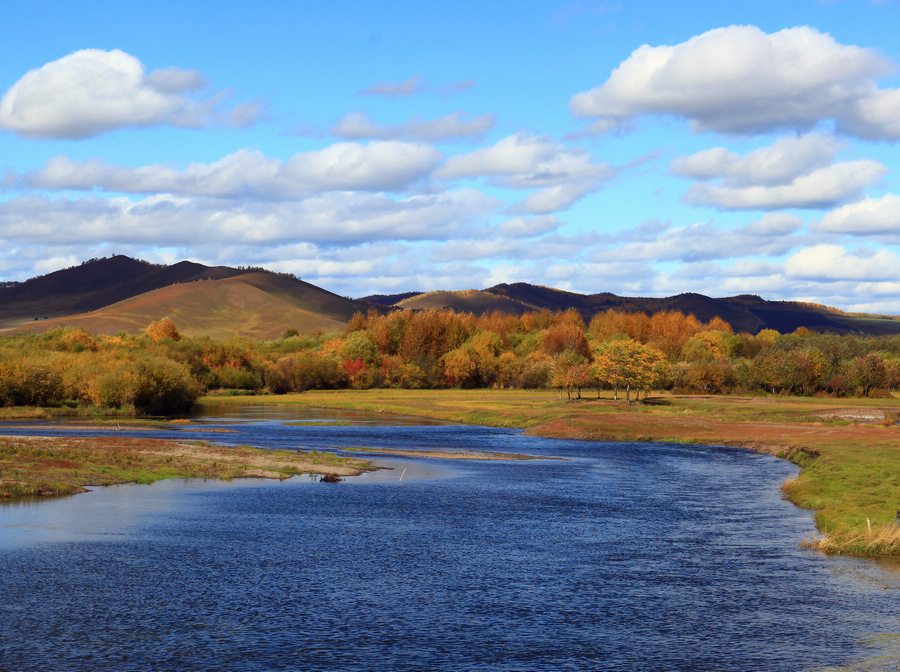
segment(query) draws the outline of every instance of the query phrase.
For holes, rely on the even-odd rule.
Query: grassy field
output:
[[[73,494],[85,491],[85,487],[127,483],[147,484],[166,478],[211,478],[227,480],[244,477],[283,478],[306,473],[331,474],[337,476],[355,475],[372,468],[366,461],[317,452],[305,453],[283,450],[274,451],[245,447],[212,446],[204,442],[171,441],[156,439],[115,437],[65,438],[33,437],[0,437],[0,498],[40,497]]]
[[[900,504],[900,426],[896,425],[900,404],[897,399],[772,398],[657,395],[640,403],[628,405],[607,396],[570,402],[549,391],[440,390],[346,390],[338,391],[314,391],[293,395],[256,397],[206,397],[200,404],[268,404],[363,410],[378,413],[423,417],[458,423],[521,428],[531,435],[588,440],[655,441],[740,446],[790,459],[803,468],[798,478],[784,485],[785,496],[799,506],[816,510],[816,519],[824,538],[816,545],[830,552],[892,556],[900,556],[900,529],[890,525]]]

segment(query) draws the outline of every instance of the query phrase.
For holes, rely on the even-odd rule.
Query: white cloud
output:
[[[742,134],[767,132],[779,129],[807,131],[823,120],[833,120],[839,131],[865,138],[900,139],[900,91],[878,89],[876,80],[894,70],[894,65],[871,49],[839,44],[829,35],[807,26],[790,28],[767,35],[755,26],[730,26],[711,30],[674,46],[641,46],[616,68],[602,85],[573,96],[569,109],[579,117],[599,119],[600,131],[618,127],[630,119],[646,115],[669,115],[689,120],[692,130]]]
[[[509,188],[524,188],[545,187],[568,183],[573,179],[608,177],[612,170],[609,166],[593,164],[591,155],[584,150],[565,147],[545,136],[535,136],[525,133],[518,133],[502,139],[492,146],[479,149],[470,153],[453,156],[435,173],[436,177],[449,179],[486,176],[498,178],[498,183]]]
[[[257,150],[240,150],[210,164],[194,163],[182,170],[161,164],[132,168],[108,164],[97,158],[79,163],[61,155],[51,159],[39,170],[20,177],[19,183],[30,188],[99,190],[130,193],[164,193],[226,197],[249,197],[267,199],[300,199],[321,191],[401,191],[427,176],[443,158],[442,152],[425,144],[385,141],[366,144],[338,143],[320,150],[296,154],[285,162],[269,158]]]
[[[596,190],[599,185],[593,181],[585,180],[564,184],[549,186],[527,196],[521,203],[515,204],[511,207],[511,211],[532,214],[546,214],[566,210],[577,201]]]
[[[783,185],[813,170],[830,166],[841,145],[834,137],[811,133],[801,137],[786,137],[778,139],[773,145],[752,151],[743,157],[722,147],[717,147],[673,160],[670,165],[670,172],[676,175],[702,180],[723,179],[725,185],[730,187]]]
[[[894,281],[897,276],[897,270],[900,266],[900,256],[893,252],[884,249],[872,252],[860,251],[853,253],[838,245],[823,244],[801,250],[787,259],[785,263],[785,275],[789,278],[809,279],[828,282],[841,280],[858,281]]]
[[[577,200],[598,189],[616,173],[608,164],[594,164],[591,155],[583,150],[564,146],[545,136],[535,136],[525,133],[519,133],[502,139],[493,145],[469,153],[452,156],[433,175],[439,179],[452,179],[486,177],[491,185],[509,189],[538,189],[512,208],[516,213],[545,214],[568,208]]]
[[[744,231],[750,235],[767,237],[772,236],[780,236],[790,234],[799,230],[803,225],[803,219],[797,216],[786,213],[767,213],[758,221],[752,222],[744,227]]]
[[[545,216],[525,217],[516,217],[505,221],[499,224],[498,231],[502,235],[510,237],[530,237],[544,234],[555,230],[559,227],[560,223],[556,216],[546,215]]]
[[[260,110],[257,104],[246,104],[234,112],[220,111],[226,94],[221,93],[206,101],[199,101],[186,95],[205,86],[205,79],[197,71],[167,68],[146,74],[144,65],[135,57],[119,50],[86,49],[71,54],[27,73],[9,89],[0,101],[0,126],[28,138],[83,139],[121,128],[167,124],[186,127],[199,127],[214,123],[251,124]]]
[[[821,221],[813,226],[814,231],[854,235],[874,235],[881,234],[900,235],[900,196],[890,193],[880,198],[868,198],[861,201],[846,205],[826,214]]]
[[[357,95],[369,95],[393,97],[410,95],[421,91],[424,86],[424,82],[420,75],[415,75],[407,80],[397,83],[384,82],[375,84],[359,91]]]
[[[0,202],[0,243],[11,246],[18,243],[31,245],[116,243],[138,245],[195,246],[214,240],[219,245],[265,246],[301,241],[329,245],[377,241],[443,240],[472,234],[484,227],[483,219],[494,213],[502,204],[476,191],[461,189],[452,192],[396,199],[380,194],[337,192],[321,194],[302,201],[248,202],[156,195],[135,202],[123,197],[106,198],[54,199],[33,195]]]
[[[618,246],[609,246],[597,252],[593,257],[595,261],[609,262],[616,261],[678,261],[690,263],[707,260],[747,257],[755,255],[770,256],[780,256],[799,246],[803,241],[801,237],[789,235],[761,235],[759,223],[742,229],[730,230],[707,223],[696,223],[690,226],[673,228],[660,232],[646,240],[637,240]],[[775,229],[774,222],[769,221],[761,227]],[[782,226],[787,229],[786,222],[781,222]]]
[[[709,205],[728,210],[747,209],[767,210],[789,208],[819,208],[828,207],[861,195],[865,187],[872,185],[884,176],[888,171],[884,165],[874,160],[859,160],[840,163],[825,168],[821,168],[796,178],[788,184],[775,186],[758,186],[732,187],[698,183],[691,186],[685,195],[685,202],[697,205]]]
[[[814,208],[829,207],[843,201],[861,196],[864,188],[876,182],[888,172],[884,164],[868,159],[831,164],[841,145],[833,138],[814,133],[798,138],[780,138],[773,145],[754,150],[743,157],[720,146],[673,160],[670,165],[670,173],[702,180],[689,188],[684,198],[686,202],[699,205],[709,205],[724,209],[747,209]],[[708,180],[720,180],[712,184]]]
[[[399,125],[387,126],[379,126],[372,122],[364,113],[354,112],[344,116],[332,127],[331,132],[336,136],[348,139],[381,139],[414,140],[432,142],[482,136],[496,124],[496,117],[490,113],[467,119],[465,113],[455,112],[436,119],[424,120],[420,117],[414,117]]]

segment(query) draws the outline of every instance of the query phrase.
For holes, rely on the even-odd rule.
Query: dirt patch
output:
[[[817,416],[827,420],[840,420],[859,423],[874,423],[884,421],[886,415],[884,410],[865,408],[848,408],[844,409],[836,409],[818,413]]]

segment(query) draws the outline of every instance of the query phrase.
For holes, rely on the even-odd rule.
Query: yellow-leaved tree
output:
[[[594,374],[601,383],[606,383],[614,387],[614,398],[618,400],[618,389],[622,387],[626,388],[626,401],[630,403],[630,389],[649,389],[659,383],[665,373],[666,359],[664,354],[654,347],[629,339],[615,339],[602,344],[595,352],[593,369]]]
[[[155,343],[165,339],[170,339],[177,342],[181,337],[173,321],[167,317],[163,317],[161,320],[150,323],[144,333],[151,338]]]

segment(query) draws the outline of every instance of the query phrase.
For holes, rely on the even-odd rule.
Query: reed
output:
[[[864,529],[841,529],[825,533],[818,539],[806,542],[802,545],[827,553],[865,556],[872,557],[894,557],[900,555],[900,527],[892,524],[873,525],[871,531]]]

